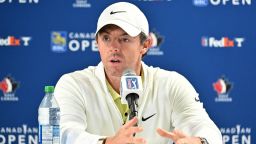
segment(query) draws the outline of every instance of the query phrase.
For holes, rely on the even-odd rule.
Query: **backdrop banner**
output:
[[[154,42],[143,60],[146,64],[172,71],[176,71],[185,76],[192,84],[199,94],[200,99],[210,116],[222,132],[224,144],[254,144],[256,137],[255,108],[256,96],[253,91],[256,87],[256,4],[254,0],[132,0],[127,1],[136,4],[147,16],[150,26],[150,34]],[[0,120],[0,144],[38,144],[38,107],[43,98],[45,85],[55,85],[63,74],[86,68],[92,65],[97,65],[100,61],[95,35],[97,20],[101,12],[109,5],[118,1],[114,0],[99,1],[95,0],[70,0],[66,1],[56,0],[0,0]]]

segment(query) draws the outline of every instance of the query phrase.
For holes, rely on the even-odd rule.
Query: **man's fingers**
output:
[[[179,130],[175,130],[171,133],[173,133],[179,137],[179,138],[183,138],[188,136],[181,131]]]
[[[157,130],[158,134],[164,137],[173,139],[174,137],[175,139],[175,135],[172,133],[162,129],[158,128]]]
[[[120,144],[128,143],[137,144],[146,144],[146,140],[144,138],[134,137],[133,135],[136,133],[143,131],[143,128],[136,125],[134,125],[138,122],[138,118],[136,117],[135,117],[129,121],[121,127],[117,133],[113,137],[109,137],[107,140],[107,143]]]
[[[135,133],[143,131],[143,128],[141,127],[130,127],[128,130],[127,128],[126,135],[129,136]]]
[[[165,130],[158,128],[157,130],[158,134],[162,136],[163,137],[169,138],[172,139],[176,144],[180,139],[183,143],[183,140],[181,140],[185,138],[188,137],[186,134],[181,131],[177,130],[173,130],[172,132],[169,132]]]
[[[157,130],[158,134],[162,136],[163,137],[171,139],[175,142],[180,138],[174,133],[170,132],[169,132],[165,130],[158,128]]]
[[[165,130],[158,128],[157,130],[158,134],[162,136],[162,137],[171,138],[173,137],[171,136],[173,135],[169,134],[170,133]]]
[[[133,119],[129,121],[124,125],[123,126],[124,129],[128,129],[128,128],[133,126],[138,122],[138,118],[136,117],[133,118]]]
[[[143,138],[130,137],[127,142],[127,143],[138,144],[146,144],[146,140]]]

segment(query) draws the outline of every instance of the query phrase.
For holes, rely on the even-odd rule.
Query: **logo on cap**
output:
[[[111,16],[113,14],[127,12],[125,11],[111,11],[110,14]]]

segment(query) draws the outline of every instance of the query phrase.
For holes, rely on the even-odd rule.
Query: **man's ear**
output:
[[[98,45],[98,38],[99,34],[96,34],[95,37],[96,42]]]
[[[143,54],[147,53],[148,49],[152,46],[152,39],[149,35],[148,38],[144,41],[143,45],[142,54]]]

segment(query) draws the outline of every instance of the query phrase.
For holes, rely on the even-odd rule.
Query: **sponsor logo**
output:
[[[163,42],[164,39],[163,36],[162,37],[159,33],[155,32],[150,32],[149,35],[152,40],[152,44],[149,49],[147,53],[147,55],[163,55],[164,53],[161,49],[160,47]]]
[[[37,144],[38,142],[38,135],[37,137],[38,132],[38,128],[36,127],[29,127],[27,124],[23,124],[23,125],[15,127],[15,126],[4,127],[0,127],[0,144],[11,144],[15,143],[24,144]]]
[[[138,81],[136,77],[132,77],[134,78],[131,77],[130,78],[126,78],[127,88],[128,89],[139,89],[138,85]]]
[[[0,36],[0,46],[29,46],[31,38],[31,37],[26,36],[22,36],[18,38],[14,36],[8,36],[5,38],[1,38]]]
[[[13,78],[9,76],[5,77],[0,83],[0,89],[3,93],[3,96],[1,97],[1,101],[18,101],[19,99],[15,94],[15,92],[19,86],[19,82],[15,81],[14,78]]]
[[[231,127],[224,127],[226,128],[221,127],[220,130],[222,134],[223,144],[239,144],[237,143],[242,144],[252,144],[251,133],[252,131],[250,127],[244,127],[239,124],[235,125],[237,126]]]
[[[207,0],[193,0],[193,5],[200,7],[203,7],[208,5],[209,3],[209,1]]]
[[[111,11],[110,14],[111,15],[118,13],[123,13],[127,11]]]
[[[98,49],[95,38],[95,33],[91,32],[92,33],[76,32],[58,31],[53,31],[51,34],[51,50],[54,52],[60,53],[67,52],[75,52],[82,51],[82,52],[86,51],[87,48],[91,47],[91,50],[97,52],[98,50]]]
[[[240,6],[246,6],[251,5],[251,0],[193,0],[193,5],[199,7],[205,7],[210,5],[214,6],[225,5],[223,6],[227,5]]]
[[[39,3],[39,0],[13,0],[15,1],[11,0],[0,0],[0,4],[3,3],[14,3],[27,4],[35,4]]]
[[[87,2],[89,1],[87,0],[75,0],[74,4],[73,2],[73,7],[76,8],[90,8],[91,6],[91,4]]]
[[[214,89],[217,93],[217,97],[215,99],[216,102],[232,102],[232,98],[228,96],[230,95],[229,94],[231,90],[233,87],[233,83],[229,81],[226,77],[222,76],[221,78],[216,81],[218,82],[213,83],[213,87]]]
[[[155,113],[145,118],[144,119],[144,115],[142,118],[142,121],[145,121],[149,119],[155,115],[157,114]]]
[[[57,52],[66,52],[67,50],[67,32],[63,31],[58,31],[60,32],[52,32],[51,35],[51,45],[52,51]]]
[[[245,38],[234,38],[232,39],[227,37],[223,37],[219,39],[218,39],[214,37],[202,37],[201,40],[201,44],[203,47],[207,47],[222,48],[229,48],[238,47],[242,47],[245,40]]]

